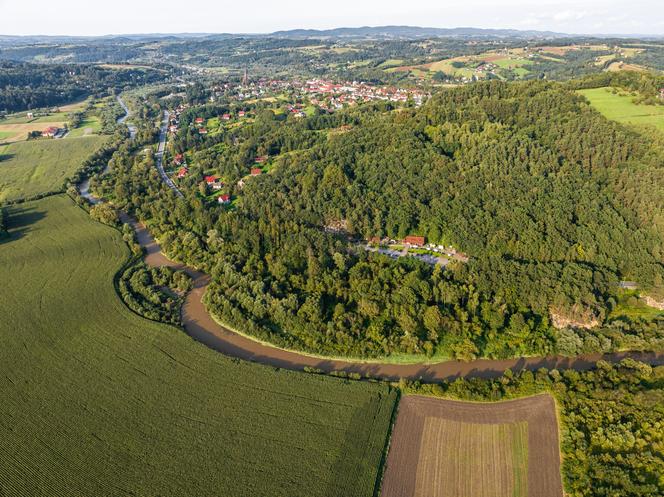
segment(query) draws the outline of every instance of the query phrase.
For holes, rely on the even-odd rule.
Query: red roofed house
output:
[[[177,166],[181,165],[184,161],[184,157],[183,154],[176,154],[173,161],[176,166]]]
[[[245,117],[246,114],[245,111],[239,111],[238,114],[239,117]]]
[[[425,237],[421,236],[406,236],[403,241],[404,244],[417,247],[419,246],[423,246],[425,243]]]
[[[204,181],[209,185],[211,185],[218,182],[219,180],[219,179],[216,175],[212,175],[210,176],[205,176]]]
[[[259,168],[252,168],[250,172],[251,176],[257,176],[262,174],[262,170]]]
[[[225,120],[229,120],[231,119],[231,115],[227,113],[225,114],[223,114],[222,119]]]
[[[255,163],[261,164],[266,162],[267,160],[267,156],[259,156],[255,158]]]
[[[47,127],[42,133],[42,137],[53,137],[58,133],[59,129],[60,128],[53,126],[49,126],[51,127]]]
[[[199,130],[199,134],[204,135],[208,134],[207,133],[207,129],[205,128],[200,128]]]
[[[186,167],[181,167],[178,172],[176,177],[180,179],[183,178],[187,175],[188,171]]]
[[[223,194],[219,196],[217,200],[219,204],[226,204],[230,203],[230,195],[228,194]]]
[[[200,117],[199,117],[195,119],[195,124],[200,125],[202,125],[204,121],[204,119]]]

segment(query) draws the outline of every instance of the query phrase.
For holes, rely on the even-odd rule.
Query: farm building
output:
[[[186,167],[181,167],[178,172],[177,174],[177,178],[180,179],[186,177],[188,171]]]
[[[409,235],[404,238],[403,242],[405,245],[409,245],[415,247],[420,247],[425,245],[425,237],[421,236],[415,236]]]
[[[223,205],[230,203],[230,195],[228,194],[222,194],[224,195],[220,195],[217,200],[219,204],[225,204]]]
[[[60,130],[60,128],[53,126],[49,126],[43,131],[42,132],[42,136],[45,137],[53,137],[57,135]]]
[[[259,168],[252,168],[250,172],[251,176],[257,176],[262,174],[262,170]]]

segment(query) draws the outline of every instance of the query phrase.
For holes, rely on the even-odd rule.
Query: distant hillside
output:
[[[568,37],[568,34],[544,31],[506,29],[486,29],[466,27],[452,28],[438,28],[403,26],[384,26],[372,27],[366,26],[355,28],[338,28],[326,30],[300,29],[273,32],[271,36],[277,37],[300,38],[319,38],[323,37],[342,38],[399,38],[404,39],[442,37],[485,37],[550,38]]]

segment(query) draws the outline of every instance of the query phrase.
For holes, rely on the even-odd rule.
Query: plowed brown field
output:
[[[562,491],[557,420],[553,398],[547,394],[527,398],[496,403],[479,403],[454,401],[418,396],[406,396],[401,401],[387,460],[381,495],[385,497],[562,497]]]

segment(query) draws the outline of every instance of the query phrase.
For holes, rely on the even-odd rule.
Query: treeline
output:
[[[157,82],[164,79],[165,73],[151,69],[124,69],[120,70],[80,64],[31,64],[5,61],[0,63],[0,110],[9,112],[57,106],[81,99],[90,95],[100,96],[107,93],[112,89],[120,90],[129,87]]]
[[[0,238],[4,237],[7,233],[6,217],[6,213],[4,208],[0,207]]]
[[[203,141],[196,156],[205,159],[205,167],[192,166],[191,187],[182,201],[163,188],[150,157],[119,156],[114,176],[107,178],[105,190],[119,204],[150,224],[169,254],[211,273],[213,280],[206,297],[210,310],[224,321],[247,332],[285,346],[321,353],[365,356],[416,353],[471,359],[478,356],[501,357],[536,354],[661,348],[664,338],[664,321],[611,316],[619,280],[637,280],[643,287],[662,286],[662,229],[656,213],[664,211],[658,142],[603,118],[569,87],[547,82],[506,83],[490,82],[440,92],[421,109],[392,109],[388,104],[365,106],[331,115],[282,122],[264,111],[254,123],[221,135],[208,150]],[[471,257],[468,263],[451,263],[446,269],[405,258],[396,260],[358,248],[351,239],[382,235],[398,239],[410,234],[424,235],[433,243],[451,244]],[[208,204],[195,187],[207,167],[217,169],[238,201],[231,209]],[[242,190],[235,186],[258,153],[273,155],[272,173],[249,179]],[[324,225],[341,221],[349,230],[340,236],[324,232]],[[175,147],[190,146],[181,137]]]
[[[582,497],[606,496],[639,497],[664,495],[664,451],[662,451],[664,418],[664,367],[654,367],[626,358],[615,366],[600,360],[592,371],[578,372],[571,369],[563,371],[541,369],[534,373],[527,371],[515,373],[509,370],[497,380],[461,379],[436,385],[421,385],[417,383],[402,382],[403,391],[465,400],[480,401],[498,401],[547,392],[555,397],[560,416],[563,484],[567,494]]]

